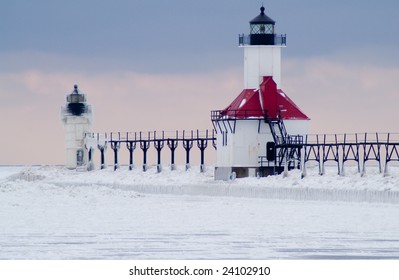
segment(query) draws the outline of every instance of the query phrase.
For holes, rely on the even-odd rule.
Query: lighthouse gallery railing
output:
[[[274,45],[279,45],[286,46],[286,34],[275,34],[274,39]],[[239,46],[251,45],[251,40],[250,35],[243,34],[239,34]]]

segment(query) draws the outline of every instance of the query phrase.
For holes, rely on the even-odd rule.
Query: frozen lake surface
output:
[[[255,198],[202,195],[155,194],[141,192],[116,185],[85,184],[71,183],[55,184],[53,178],[62,175],[43,177],[50,171],[31,172],[29,176],[12,176],[21,173],[19,169],[1,168],[0,177],[0,259],[370,259],[399,259],[399,205],[394,203],[348,202]],[[73,181],[71,174],[67,174],[68,179]]]

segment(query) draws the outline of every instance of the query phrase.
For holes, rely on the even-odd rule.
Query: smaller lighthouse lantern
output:
[[[87,99],[85,94],[79,90],[76,84],[73,91],[66,96],[66,105],[62,107],[61,112],[62,120],[64,124],[65,128],[66,154],[66,168],[73,169],[80,167],[86,167],[88,156],[87,151],[84,147],[84,141],[85,133],[88,133],[90,128],[92,117],[91,106],[87,104]]]

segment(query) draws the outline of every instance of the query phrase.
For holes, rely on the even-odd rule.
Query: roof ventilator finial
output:
[[[262,15],[266,13],[264,13],[265,11],[265,9],[262,2],[262,5],[260,9]]]

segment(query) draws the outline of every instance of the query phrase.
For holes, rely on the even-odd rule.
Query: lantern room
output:
[[[71,93],[67,95],[66,99],[67,103],[67,113],[68,113],[75,116],[79,116],[85,113],[88,113],[91,107],[87,105],[86,95],[79,90],[77,85],[74,85],[74,89]]]
[[[265,8],[262,6],[260,9],[261,13],[256,17],[250,21],[250,45],[274,45],[275,43],[274,29],[275,25],[275,21],[269,17],[265,13]]]

